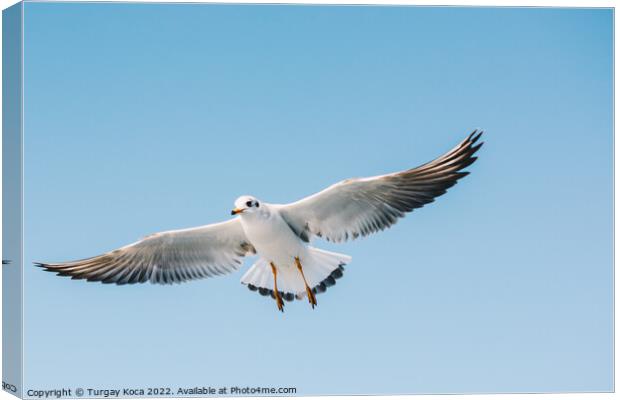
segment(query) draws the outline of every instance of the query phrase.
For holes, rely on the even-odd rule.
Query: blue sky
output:
[[[353,7],[26,3],[25,10],[25,215],[26,321],[25,388],[72,387],[224,386],[229,385],[296,386],[299,394],[351,394],[544,391],[612,391],[612,11],[608,9]],[[269,202],[291,202],[344,178],[381,174],[418,165],[447,151],[476,127],[486,129],[485,144],[469,176],[433,204],[416,211],[387,232],[343,245],[315,244],[354,256],[342,280],[319,299],[316,311],[303,301],[288,305],[282,316],[273,302],[250,292],[238,283],[247,266],[231,276],[165,287],[147,285],[120,287],[68,280],[28,266],[33,262],[75,259],[102,253],[158,231],[199,225],[226,219],[236,196],[249,193]]]

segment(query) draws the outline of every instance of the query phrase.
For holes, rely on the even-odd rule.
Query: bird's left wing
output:
[[[85,279],[89,281],[100,281],[104,283],[126,284],[147,282],[163,284],[175,283],[234,272],[241,265],[241,260],[246,254],[256,252],[248,241],[238,218],[223,222],[194,228],[156,233],[134,243],[101,255],[82,260],[60,263],[35,263],[39,266],[63,276],[70,276],[74,279]]]
[[[310,234],[322,237],[330,241],[339,242],[365,235],[384,229],[392,225],[406,213],[423,206],[443,194],[461,178],[469,173],[461,171],[477,159],[474,155],[483,143],[476,143],[483,132],[475,131],[456,147],[439,158],[415,168],[395,173],[368,178],[350,179],[337,183],[318,193],[291,204],[281,205],[279,209],[280,213],[292,229],[303,239],[308,241]]]

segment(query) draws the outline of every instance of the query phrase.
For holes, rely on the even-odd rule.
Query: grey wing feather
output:
[[[162,284],[169,284],[230,273],[238,269],[244,256],[255,251],[246,238],[240,222],[237,218],[224,222],[195,228],[157,233],[149,236],[140,241],[92,258],[62,263],[35,263],[39,266],[63,276],[70,276],[74,279],[85,279],[89,281],[99,281],[106,283],[127,284],[148,282]]]
[[[443,194],[460,179],[469,173],[461,171],[476,160],[475,154],[484,143],[477,143],[483,132],[476,130],[452,150],[432,161],[412,169],[385,175],[367,178],[350,179],[335,184],[320,192],[294,203],[280,206],[280,214],[300,237],[312,234],[334,242],[339,242],[376,232],[387,228],[394,224],[408,212],[424,206]]]

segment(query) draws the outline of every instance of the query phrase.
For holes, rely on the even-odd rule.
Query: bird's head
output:
[[[247,214],[252,213],[257,211],[261,205],[259,200],[252,196],[245,195],[240,197],[235,201],[233,210],[231,211],[231,215],[243,214]]]

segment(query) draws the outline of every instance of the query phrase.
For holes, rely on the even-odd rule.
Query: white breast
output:
[[[294,265],[294,258],[297,257],[303,258],[306,251],[306,245],[291,229],[276,210],[269,209],[267,205],[263,203],[260,207],[265,207],[259,212],[250,213],[241,215],[241,222],[246,235],[256,250],[259,256],[270,262],[274,262],[280,268]]]

